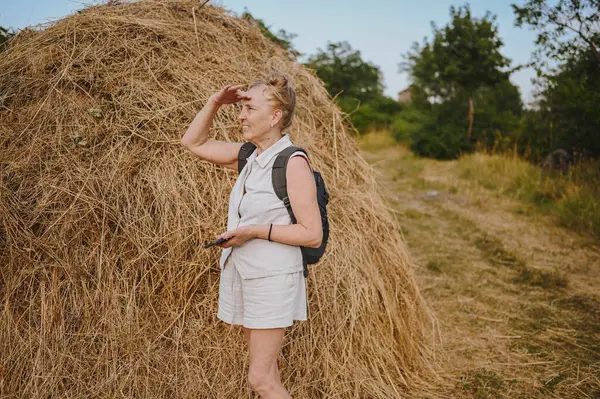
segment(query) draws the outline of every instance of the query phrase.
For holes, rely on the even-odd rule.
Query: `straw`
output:
[[[202,245],[226,230],[227,200],[237,174],[197,159],[180,144],[181,136],[210,95],[226,84],[246,84],[275,71],[289,75],[296,83],[298,105],[290,137],[309,152],[314,168],[322,172],[332,198],[329,207],[331,234],[325,258],[312,268],[308,283],[310,320],[290,329],[283,347],[282,378],[295,398],[391,398],[429,381],[435,322],[419,294],[395,220],[387,209],[372,170],[360,155],[340,112],[317,77],[264,37],[254,25],[218,7],[191,1],[152,1],[113,3],[91,6],[61,20],[21,31],[0,56],[0,163],[0,388],[2,395],[25,397],[66,397],[238,398],[246,395],[247,350],[240,329],[229,328],[216,319],[219,249],[202,250]],[[216,115],[211,139],[242,141],[236,106],[228,106]]]

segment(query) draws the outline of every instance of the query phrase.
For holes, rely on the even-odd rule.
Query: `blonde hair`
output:
[[[275,108],[280,108],[283,114],[282,119],[282,128],[286,129],[291,125],[296,103],[296,92],[289,80],[284,74],[271,74],[263,81],[258,81],[250,85],[248,89],[249,90],[254,87],[264,85],[271,96],[270,101],[275,101],[277,104]]]

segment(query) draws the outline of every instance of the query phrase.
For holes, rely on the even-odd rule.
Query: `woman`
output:
[[[296,100],[295,92],[284,75],[272,75],[266,81],[253,83],[246,92],[239,86],[227,85],[213,95],[194,119],[182,139],[182,144],[199,158],[227,168],[238,170],[238,153],[242,144],[210,140],[208,135],[213,119],[221,105],[241,102],[242,107],[239,118],[244,140],[256,144],[256,150],[250,155],[231,192],[228,213],[228,231],[219,236],[228,240],[220,245],[223,249],[220,262],[221,271],[218,318],[231,325],[242,325],[250,355],[248,382],[263,398],[292,398],[282,385],[277,362],[286,329],[295,320],[307,320],[306,292],[300,246],[319,247],[322,239],[322,224],[316,197],[316,186],[308,160],[301,151],[294,153],[288,162],[286,174],[288,195],[297,223],[293,224],[284,204],[276,195],[272,187],[271,172],[277,154],[286,147],[293,145],[285,131],[291,126]]]

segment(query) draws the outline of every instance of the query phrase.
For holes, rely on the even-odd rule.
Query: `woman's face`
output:
[[[277,113],[281,111],[273,110],[273,102],[269,100],[268,93],[264,85],[252,87],[247,93],[251,100],[241,100],[242,109],[238,117],[242,125],[244,139],[248,141],[261,137],[272,129],[271,124],[278,122]]]

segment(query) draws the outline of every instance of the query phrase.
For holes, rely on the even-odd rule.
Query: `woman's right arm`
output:
[[[233,103],[244,97],[239,90],[239,86],[225,86],[220,92],[210,97],[206,104],[196,116],[181,139],[182,145],[195,155],[202,159],[221,166],[232,169],[237,170],[237,157],[242,144],[240,143],[233,143],[208,139],[208,135],[214,118],[219,109],[221,104]]]

